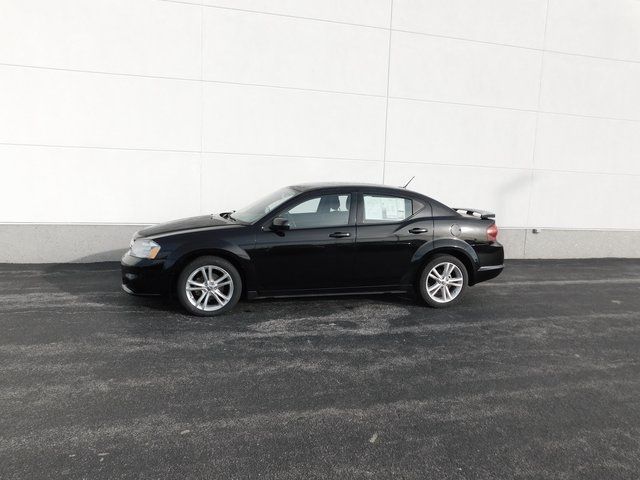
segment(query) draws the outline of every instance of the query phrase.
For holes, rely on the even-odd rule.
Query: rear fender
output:
[[[468,271],[470,286],[475,282],[475,273],[479,266],[479,259],[477,254],[473,248],[466,242],[462,240],[453,238],[447,239],[437,239],[422,245],[414,254],[411,262],[413,279],[418,275],[424,265],[435,255],[439,253],[448,254],[455,256],[465,263]]]

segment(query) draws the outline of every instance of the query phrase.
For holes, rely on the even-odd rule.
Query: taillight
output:
[[[487,240],[490,242],[494,242],[497,240],[498,232],[499,232],[497,227],[495,223],[490,225],[487,229]]]

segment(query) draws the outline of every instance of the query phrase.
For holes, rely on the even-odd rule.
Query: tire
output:
[[[237,269],[229,262],[222,258],[214,256],[204,256],[196,259],[185,266],[178,278],[176,287],[178,298],[181,304],[190,314],[198,316],[216,316],[226,313],[236,305],[242,293],[242,279]]]
[[[431,307],[436,308],[445,308],[455,305],[461,301],[468,287],[468,273],[464,264],[456,257],[449,255],[438,255],[428,262],[424,267],[419,279],[418,289],[424,302]],[[441,284],[442,280],[449,283]],[[438,276],[444,278],[439,280]]]

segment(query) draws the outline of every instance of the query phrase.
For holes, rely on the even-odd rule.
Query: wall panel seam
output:
[[[3,63],[0,62],[0,66],[16,68],[38,69],[90,74],[119,76],[189,82],[207,83],[265,88],[269,88],[327,94],[348,95],[384,99],[392,99],[421,102],[463,106],[533,113],[594,119],[640,123],[640,118],[634,118],[614,117],[566,112],[562,112],[494,105],[461,102],[410,97],[373,94],[349,91],[313,89],[309,88],[289,86],[237,82],[217,80],[203,80],[190,78],[168,77],[153,75],[134,74],[74,69]]]
[[[640,173],[616,172],[597,171],[577,170],[561,169],[541,168],[537,167],[533,169],[530,167],[518,167],[494,165],[488,165],[466,164],[420,161],[398,160],[389,160],[388,163],[412,164],[438,166],[465,168],[475,168],[499,170],[510,170],[528,172],[532,170],[539,172],[564,173],[583,175],[601,175],[627,177],[640,177]]]
[[[286,85],[267,84],[244,82],[185,77],[176,77],[148,74],[143,74],[120,72],[111,72],[96,70],[89,70],[69,68],[10,63],[0,62],[0,66],[15,68],[46,70],[64,72],[81,73],[93,75],[98,75],[152,79],[183,82],[202,83],[206,83],[267,88],[299,91],[332,94],[348,95],[379,98],[384,99],[385,95],[362,92],[338,90],[319,89]]]
[[[531,211],[532,207],[533,193],[535,181],[536,163],[536,150],[538,138],[541,99],[545,56],[544,50],[541,55],[539,78],[538,86],[537,107],[534,130],[532,151],[531,160],[531,170],[529,180],[529,195],[525,224],[530,226]],[[545,21],[543,37],[543,50],[546,46],[546,41],[549,12],[549,6],[550,0],[546,0]],[[527,231],[525,230],[523,249],[523,256],[526,257],[527,241]]]
[[[192,2],[176,0],[155,0],[163,2],[190,5],[200,5],[205,8],[233,11],[262,15],[266,15],[287,18],[312,21],[362,28],[385,30],[390,29],[387,27],[350,22],[328,19],[324,18],[312,17],[282,13],[264,11],[217,5],[209,5],[202,2],[196,4]]]
[[[389,98],[390,84],[391,57],[392,47],[392,34],[393,32],[391,28],[393,20],[393,10],[394,0],[391,0],[390,5],[390,25],[388,41],[388,52],[387,75],[386,93],[385,112],[384,131],[383,154],[382,177],[382,184],[385,184],[386,174],[386,168],[388,125]]]
[[[393,28],[392,23],[389,27],[321,18],[248,9],[217,5],[207,5],[207,4],[176,0],[155,0],[162,2],[204,7],[214,9],[235,11],[263,15],[275,16],[287,18],[321,22],[363,28],[371,28],[381,30],[391,30],[403,33],[455,40],[481,44],[498,46],[539,52],[546,51],[550,53],[616,62],[640,64],[640,60],[635,60],[623,58],[601,56],[575,52],[548,49],[515,44],[496,42],[452,35],[439,34],[398,28]]]
[[[186,150],[174,150],[116,147],[83,146],[63,145],[53,145],[25,143],[0,142],[0,146],[35,148],[93,149],[100,150],[152,152],[161,153],[184,153],[196,155],[200,154],[257,157],[282,158],[292,158],[330,160],[353,162],[382,163],[383,159],[317,156],[309,155],[297,155],[258,153],[237,152]],[[479,168],[501,170],[530,171],[531,167],[517,167],[494,165],[484,165],[420,161],[400,160],[387,160],[387,163],[412,164],[438,166],[462,168]],[[535,168],[535,171],[544,172],[567,173],[582,175],[598,175],[632,177],[640,177],[640,173],[598,171],[540,168]]]

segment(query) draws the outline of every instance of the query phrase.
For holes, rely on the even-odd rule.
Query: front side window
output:
[[[363,217],[364,222],[396,222],[401,221],[409,217],[413,214],[413,209],[412,200],[399,197],[371,195],[365,194],[363,197],[364,208]]]
[[[270,194],[244,208],[237,211],[232,214],[232,218],[233,218],[241,222],[251,223],[259,219],[295,195],[300,193],[290,188],[286,187]]]
[[[311,198],[301,202],[277,216],[288,219],[291,229],[343,226],[348,225],[350,212],[350,194],[331,194]]]

